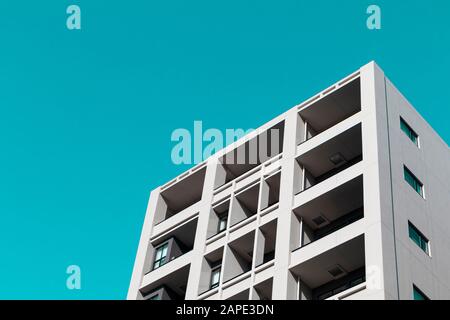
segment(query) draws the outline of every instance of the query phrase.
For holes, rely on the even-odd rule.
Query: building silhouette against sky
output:
[[[127,299],[241,299],[245,300],[402,299],[450,299],[450,152],[448,146],[398,91],[375,63],[371,62],[310,99],[294,107],[151,193]],[[230,154],[258,152],[260,148],[280,151],[267,158],[257,157],[255,161],[237,164],[227,160]],[[264,135],[276,132],[278,139],[260,139]],[[258,150],[250,147],[255,140]],[[279,143],[281,147],[275,149],[273,143]]]

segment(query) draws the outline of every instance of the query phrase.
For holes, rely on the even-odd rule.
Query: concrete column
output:
[[[149,269],[150,260],[150,255],[153,251],[149,243],[152,230],[154,223],[154,217],[157,211],[157,207],[159,206],[160,188],[157,188],[151,192],[146,212],[143,226],[132,275],[127,297],[128,300],[143,299],[139,289],[141,282],[146,270]]]
[[[250,288],[250,293],[249,300],[261,300],[261,297],[260,297],[258,292],[256,291],[254,287]]]
[[[283,147],[282,170],[281,172],[279,210],[280,214],[278,218],[277,227],[277,235],[275,251],[275,258],[273,288],[273,300],[280,300],[295,299],[296,295],[296,289],[292,285],[292,280],[290,277],[288,269],[290,261],[291,234],[292,210],[294,191],[295,156],[297,144],[297,131],[298,115],[297,108],[293,108],[286,113],[285,124],[285,130]]]
[[[269,201],[269,194],[270,188],[268,184],[265,180],[262,180],[261,184],[260,197],[259,202],[260,200],[259,208],[264,209],[268,207]]]
[[[395,259],[395,244],[393,230],[393,210],[391,192],[390,162],[388,142],[387,120],[385,88],[385,75],[373,61],[361,69],[362,129],[364,172],[364,212],[366,224],[365,241],[366,277],[367,287],[369,291],[367,297],[373,299],[398,298]]]
[[[197,298],[199,291],[204,250],[205,250],[205,244],[207,237],[209,220],[213,195],[216,173],[218,164],[217,160],[213,159],[208,162],[206,170],[205,179],[203,190],[197,227],[193,251],[193,258],[191,263],[188,281],[186,291],[186,300],[193,300]]]
[[[265,242],[265,236],[262,231],[258,228],[255,233],[255,240],[254,261],[254,266],[257,266],[263,263],[264,258]]]

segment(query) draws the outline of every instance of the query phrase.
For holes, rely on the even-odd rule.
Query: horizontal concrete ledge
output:
[[[191,263],[194,255],[193,251],[189,251],[183,255],[178,257],[173,260],[168,262],[162,266],[157,269],[150,272],[144,275],[140,289],[142,290],[153,283],[159,279],[179,270],[187,265]]]
[[[274,275],[274,270],[275,260],[272,260],[268,262],[255,268],[255,272],[254,283],[256,285],[273,277]]]
[[[363,170],[365,165],[364,160],[363,160],[327,179],[311,187],[306,190],[299,193],[294,196],[294,201],[293,210],[310,201],[346,183],[363,174]]]
[[[185,209],[171,217],[154,226],[152,234],[152,240],[160,236],[165,233],[169,232],[174,229],[178,227],[182,224],[198,215],[200,210],[200,202],[198,202]]]
[[[160,190],[163,191],[167,189],[171,186],[177,183],[200,170],[201,169],[206,166],[207,162],[205,161],[179,175],[179,176],[173,179],[165,184],[161,186]]]
[[[204,300],[208,299],[209,300],[218,300],[219,298],[219,288],[215,288],[210,290],[209,290],[200,294],[198,297],[199,300]]]
[[[227,232],[223,231],[219,233],[215,235],[214,235],[207,239],[205,245],[206,243],[206,247],[207,246],[212,243],[224,237],[225,237],[226,233]]]
[[[316,241],[305,246],[299,248],[295,250],[291,253],[291,262],[289,268],[290,269],[323,253],[333,249],[351,240],[356,238],[364,233],[365,227],[365,219],[363,218],[347,226]]]
[[[348,289],[333,296],[329,298],[325,299],[326,300],[343,300],[347,298],[366,289],[366,282],[363,282],[363,283]]]
[[[254,215],[243,220],[230,227],[230,233],[234,233],[235,231],[240,229],[247,225],[252,223],[252,222],[256,221],[257,217],[257,214]]]
[[[296,154],[296,158],[302,154],[306,153],[323,144],[342,133],[355,126],[362,123],[362,114],[360,110],[359,112],[355,114],[335,125],[328,129],[305,141],[301,143],[297,146]]]
[[[223,283],[222,287],[225,289],[233,285],[246,279],[251,277],[251,271],[248,271],[235,277]]]

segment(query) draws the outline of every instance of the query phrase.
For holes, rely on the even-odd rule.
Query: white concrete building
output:
[[[369,299],[450,299],[450,157],[450,151],[447,145],[390,82],[376,64],[372,62],[303,103],[298,105],[151,193],[128,294],[128,299],[248,299],[252,300]],[[256,161],[236,165],[225,157],[245,149],[252,156],[265,144],[272,148],[271,157],[258,156]],[[270,139],[262,139],[269,129],[277,129],[278,135],[272,134]],[[278,153],[274,147],[278,140],[282,144]],[[260,142],[257,150],[251,147],[254,141]]]

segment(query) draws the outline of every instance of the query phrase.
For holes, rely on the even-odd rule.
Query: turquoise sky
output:
[[[50,0],[40,1],[2,0],[0,7],[0,298],[41,299],[124,299],[126,295],[146,207],[149,191],[188,168],[171,164],[171,132],[177,128],[193,128],[193,120],[202,120],[204,128],[244,128],[257,127],[372,60],[376,60],[395,84],[446,141],[450,141],[450,91],[448,87],[450,36],[448,24],[449,0],[369,1],[332,0],[296,1],[229,0],[225,1],[162,1]],[[366,7],[374,2],[382,8],[382,30],[370,32],[366,27]],[[82,12],[82,31],[69,31],[66,27],[66,7],[71,4],[80,5]],[[72,264],[80,265],[82,274],[82,290],[66,289],[66,267]]]

